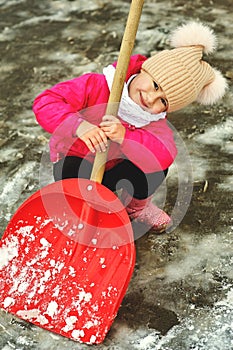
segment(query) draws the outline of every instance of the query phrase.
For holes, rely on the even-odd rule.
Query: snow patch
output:
[[[48,319],[43,315],[42,315],[40,310],[38,309],[33,309],[31,310],[21,310],[17,311],[16,315],[22,318],[22,319],[32,321],[33,319],[41,325],[43,326],[44,325],[49,323]]]
[[[53,295],[51,296],[55,297],[58,297],[60,292],[60,289],[57,285],[54,289]]]
[[[54,268],[53,271],[53,275],[57,274],[55,273],[60,273],[62,269],[65,265],[63,262],[56,261],[53,259],[51,259],[50,262],[50,266]]]
[[[81,291],[79,294],[79,301],[89,302],[92,298],[92,294],[88,292],[87,294],[85,291]]]
[[[14,299],[10,297],[6,297],[4,300],[4,308],[9,308],[7,307],[11,306],[15,304],[15,300]]]
[[[43,228],[51,222],[53,222],[53,220],[51,219],[45,219],[41,224],[41,226],[39,227]]]
[[[27,289],[29,287],[29,283],[27,282],[22,282],[18,287],[18,292],[20,293],[24,293]]]
[[[0,269],[1,269],[9,264],[8,263],[14,259],[16,257],[18,257],[18,249],[19,243],[17,237],[13,236],[11,236],[11,238],[6,240],[6,244],[1,247],[0,250]]]
[[[83,328],[90,329],[91,328],[99,325],[99,321],[96,319],[92,321],[87,321],[85,325],[84,324]]]
[[[58,312],[58,305],[56,301],[51,301],[48,306],[46,312],[51,318],[55,318],[54,317]]]
[[[100,258],[99,262],[100,262],[102,268],[106,268],[106,265],[104,264],[105,260],[105,258]]]
[[[222,253],[226,248],[221,238],[216,235],[209,235],[203,239],[194,246],[190,240],[189,242],[189,237],[182,237],[185,241],[186,250],[187,254],[182,256],[182,260],[174,261],[170,264],[165,267],[165,274],[167,281],[171,282],[180,280],[184,279],[188,275],[193,274],[193,271],[197,270],[200,265],[201,265],[203,261],[212,261],[212,265],[214,260],[214,259],[218,260]],[[199,254],[200,251],[203,254]]]
[[[65,332],[67,332],[73,330],[75,327],[75,323],[77,322],[78,318],[75,316],[69,316],[71,317],[67,317],[65,321],[66,322],[66,326],[61,329]]]
[[[137,349],[140,350],[138,349],[143,350],[152,349],[152,346],[155,346],[156,342],[156,340],[157,340],[153,334],[149,334],[144,338],[140,339],[139,344],[138,342]]]
[[[21,195],[25,189],[28,185],[28,180],[31,176],[31,174],[34,174],[36,169],[37,163],[33,161],[34,162],[29,162],[25,164],[23,164],[19,171],[4,183],[4,187],[2,192],[0,195],[0,204],[2,205],[6,203],[7,203],[7,207],[11,207],[20,199]],[[14,149],[11,154],[9,154],[5,151],[1,153],[0,161],[2,162],[7,161],[11,156],[14,160],[17,153],[18,152]],[[11,31],[11,29],[7,28],[5,28],[8,39],[9,41],[9,35]],[[0,40],[1,42],[1,37],[2,33],[0,36]]]
[[[17,232],[23,236],[23,237],[29,239],[29,237],[31,241],[35,240],[35,237],[31,232],[34,227],[35,226],[27,225],[29,226],[24,226],[19,228],[16,232]]]
[[[96,245],[97,243],[97,239],[95,238],[94,237],[91,241],[93,245]]]
[[[78,340],[83,337],[85,336],[85,334],[83,330],[73,330],[72,335],[73,338]]]
[[[40,244],[42,245],[43,252],[42,250],[41,257],[42,259],[46,258],[46,257],[49,253],[49,249],[52,245],[52,244],[48,242],[45,238],[41,238],[40,240]]]
[[[233,132],[233,119],[232,117],[228,117],[223,123],[220,123],[215,125],[207,130],[206,129],[204,134],[200,134],[195,136],[194,139],[195,140],[204,144],[217,145],[221,146],[222,149],[226,151],[227,149],[228,144],[229,142],[229,154],[232,150],[232,147],[230,147],[232,144],[231,136]]]
[[[41,245],[45,248],[47,248],[51,247],[51,243],[48,242],[45,238],[41,238],[40,241]]]
[[[69,275],[73,277],[77,276],[76,275],[75,269],[71,266],[69,266]]]
[[[51,276],[51,272],[50,270],[46,270],[44,275],[40,280],[39,288],[38,293],[40,294],[44,293],[45,289],[45,283],[48,282]]]
[[[96,339],[96,336],[92,335],[90,339],[90,343],[92,344],[95,343]]]

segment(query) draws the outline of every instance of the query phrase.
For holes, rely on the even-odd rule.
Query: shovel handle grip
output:
[[[144,0],[132,0],[125,29],[121,44],[119,55],[115,72],[112,86],[105,114],[117,116],[119,104],[121,97],[123,89],[127,71],[134,44],[139,23],[143,5]],[[103,182],[102,181],[108,152],[97,152],[95,158],[90,179],[99,183]]]

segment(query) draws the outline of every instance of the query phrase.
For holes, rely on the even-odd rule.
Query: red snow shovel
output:
[[[42,188],[25,201],[16,212],[9,223],[0,243],[0,307],[26,321],[79,342],[90,344],[97,344],[103,341],[117,313],[119,307],[125,294],[133,272],[135,260],[135,250],[132,227],[125,208],[115,194],[101,184],[107,153],[97,153],[90,180],[82,179],[69,179],[56,182]],[[143,0],[133,0],[131,6],[121,47],[112,88],[107,107],[106,114],[117,114],[116,102],[120,100],[129,60],[133,47],[143,4]]]

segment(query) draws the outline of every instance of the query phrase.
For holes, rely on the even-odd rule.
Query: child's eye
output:
[[[161,101],[164,106],[167,107],[167,100],[163,98],[161,98]]]
[[[158,90],[159,88],[158,84],[154,81],[153,82],[155,90]]]

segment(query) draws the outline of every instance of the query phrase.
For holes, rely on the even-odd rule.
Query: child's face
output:
[[[136,103],[141,106],[141,108],[148,112],[152,114],[157,114],[166,111],[168,107],[168,102],[165,94],[161,88],[146,71],[141,70],[141,71],[131,82],[129,88],[129,95],[132,100]]]

